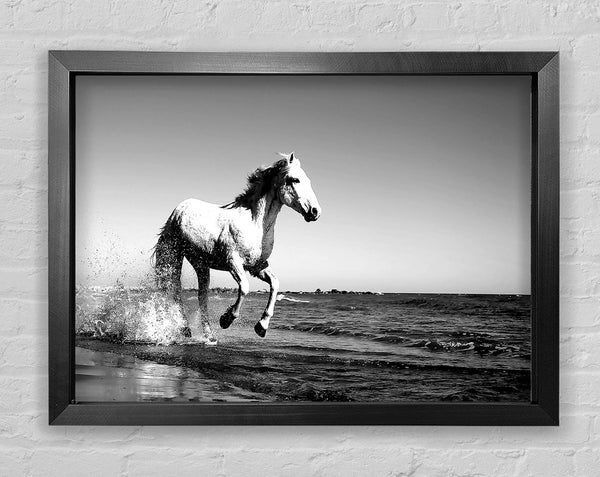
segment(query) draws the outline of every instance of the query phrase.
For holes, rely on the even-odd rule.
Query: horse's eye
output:
[[[295,183],[299,183],[301,181],[297,178],[287,177],[285,183],[286,181],[286,185],[291,185]]]

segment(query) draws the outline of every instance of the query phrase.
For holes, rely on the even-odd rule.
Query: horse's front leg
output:
[[[230,273],[238,284],[238,296],[236,302],[226,310],[226,312],[220,317],[220,326],[225,329],[229,327],[235,319],[239,317],[241,308],[244,298],[249,293],[249,283],[244,269],[242,260],[236,257],[232,262]]]
[[[270,268],[271,267],[266,267],[259,272],[256,277],[270,285],[270,293],[267,305],[261,319],[256,324],[254,328],[255,332],[261,337],[265,337],[271,319],[274,313],[274,309],[278,291],[279,289],[279,281]]]

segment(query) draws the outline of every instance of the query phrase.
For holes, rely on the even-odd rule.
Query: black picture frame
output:
[[[399,52],[360,53],[201,53],[99,51],[49,51],[49,122],[48,127],[49,201],[49,422],[53,425],[429,425],[559,425],[559,313],[558,309],[559,253],[559,58],[558,52]],[[75,403],[75,334],[75,226],[75,83],[79,75],[101,75],[372,75],[528,75],[532,78],[531,275],[532,332],[531,403],[251,403],[179,404],[157,403]]]

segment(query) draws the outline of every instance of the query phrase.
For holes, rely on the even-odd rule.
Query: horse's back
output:
[[[191,198],[183,201],[176,207],[170,219],[177,228],[180,236],[188,246],[186,247],[188,253],[192,253],[207,262],[221,262],[214,255],[224,230],[228,224],[228,219],[223,215],[224,210],[218,205]]]
[[[183,201],[175,209],[174,214],[183,231],[187,230],[190,232],[208,232],[218,235],[227,221],[223,214],[223,210],[218,205],[191,198]]]
[[[271,247],[263,247],[262,229],[253,226],[250,213],[244,215],[238,210],[226,209],[214,204],[195,199],[187,199],[179,204],[174,211],[170,220],[177,227],[179,235],[183,239],[187,253],[191,255],[188,259],[198,259],[212,268],[226,270],[232,253],[237,254],[243,261],[245,267],[252,267],[262,260],[263,252],[270,254]]]

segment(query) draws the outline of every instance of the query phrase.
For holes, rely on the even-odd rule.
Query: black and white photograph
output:
[[[527,75],[436,76],[142,75],[85,75],[77,78],[75,94],[75,397],[78,402],[527,402],[531,400],[531,116],[531,77]]]

